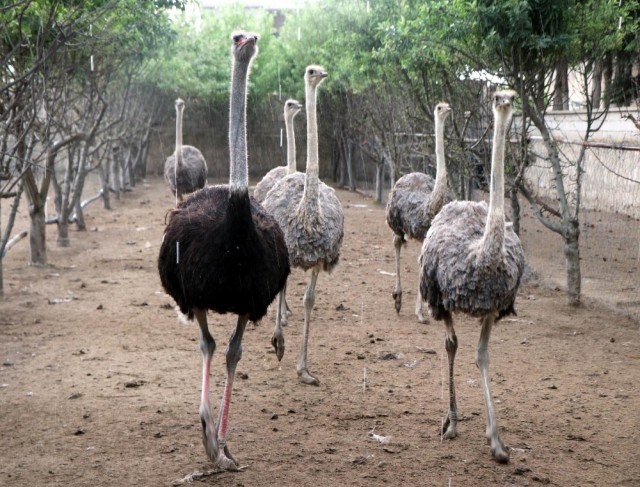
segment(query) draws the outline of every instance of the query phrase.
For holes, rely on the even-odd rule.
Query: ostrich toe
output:
[[[240,471],[246,467],[240,467],[238,463],[235,459],[231,454],[226,444],[225,444],[223,448],[219,450],[217,458],[215,462],[217,468],[221,470],[230,471]]]
[[[212,420],[208,409],[202,409],[200,414],[202,427],[202,438],[205,451],[211,461],[217,464],[217,460],[219,455],[219,447],[217,437],[217,431]]]
[[[278,359],[278,361],[281,361],[284,355],[285,347],[284,341],[284,337],[281,335],[277,336],[279,335],[274,334],[272,337],[271,342],[275,350],[276,355]]]
[[[298,370],[298,375],[300,379],[304,384],[318,386],[320,385],[320,380],[315,377],[309,373],[307,369],[301,369],[303,370]]]
[[[497,462],[502,463],[508,463],[510,458],[509,448],[505,445],[504,445],[500,439],[498,439],[494,442],[492,442],[491,451],[493,457]]]
[[[402,303],[402,291],[393,291],[392,295],[395,301],[395,307],[397,314],[399,314],[401,309]]]
[[[457,437],[457,421],[451,421],[448,416],[440,431],[443,438],[448,439],[452,439]]]

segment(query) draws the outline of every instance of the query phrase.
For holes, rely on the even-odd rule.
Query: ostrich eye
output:
[[[236,34],[238,35],[233,36],[233,39],[234,43],[237,43],[244,37],[240,34]]]
[[[314,75],[315,74],[315,70],[311,69],[310,68],[309,73],[310,75]]]

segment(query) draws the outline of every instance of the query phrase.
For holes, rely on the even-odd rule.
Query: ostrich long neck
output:
[[[177,107],[176,110],[176,133],[175,156],[175,166],[176,170],[183,165],[183,150],[182,133],[182,119],[183,113],[182,109]]]
[[[295,136],[293,122],[294,115],[286,115],[285,118],[286,131],[287,153],[287,173],[290,174],[296,172],[296,157]]]
[[[239,192],[248,190],[247,138],[246,135],[246,104],[247,84],[249,68],[249,62],[238,62],[234,59],[232,70],[232,75],[230,105],[229,130],[230,164],[230,190]]]
[[[507,127],[509,117],[497,113],[495,120],[491,169],[491,179],[489,208],[483,238],[483,251],[487,257],[496,257],[501,255],[504,239],[505,224],[504,201],[504,162],[505,138]]]
[[[436,158],[436,175],[434,187],[431,195],[430,212],[431,219],[443,208],[447,187],[447,171],[445,159],[444,144],[444,122],[440,117],[436,115],[435,120],[435,136]]]
[[[319,173],[318,150],[318,133],[317,122],[316,99],[316,87],[306,83],[305,89],[307,124],[307,161],[304,191],[302,199],[302,205],[309,209],[313,205],[317,205],[319,189]]]

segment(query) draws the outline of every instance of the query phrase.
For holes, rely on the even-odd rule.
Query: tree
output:
[[[529,120],[541,136],[545,153],[543,157],[549,165],[554,177],[556,202],[547,202],[527,186],[525,175],[529,160],[528,153],[524,151],[514,182],[532,206],[536,215],[543,225],[563,238],[567,272],[568,304],[579,305],[581,293],[580,248],[579,244],[580,226],[581,192],[586,143],[593,133],[597,131],[606,112],[598,113],[594,100],[597,91],[590,87],[594,74],[594,60],[600,60],[614,50],[622,47],[623,34],[611,28],[618,23],[619,16],[628,17],[628,10],[597,0],[580,2],[569,0],[558,2],[553,0],[507,1],[485,0],[477,3],[476,13],[478,20],[475,42],[481,42],[487,50],[487,62],[519,93],[525,130]],[[581,70],[581,84],[586,100],[586,128],[581,149],[575,159],[561,151],[546,121],[550,99],[560,99],[564,108],[564,82],[555,83],[555,87],[561,89],[560,93],[554,92],[551,81],[554,71],[563,77],[566,66]],[[521,140],[525,145],[530,138],[525,131]]]
[[[93,142],[94,131],[83,131],[73,126],[85,110],[92,111],[91,104],[73,103],[74,97],[99,76],[104,81],[116,79],[125,65],[139,63],[141,54],[148,54],[170,30],[163,8],[183,6],[183,2],[120,0],[116,1],[94,0],[89,3],[65,2],[54,0],[16,0],[9,9],[0,9],[0,23],[4,31],[0,43],[0,119],[3,128],[0,132],[5,143],[0,158],[2,173],[8,175],[6,188],[23,187],[28,199],[31,222],[30,241],[30,264],[47,265],[44,210],[46,198],[56,167],[56,158],[63,148],[72,153],[77,146]],[[69,202],[73,208],[82,191],[81,170],[77,179],[63,182],[63,186],[74,189]],[[99,71],[100,63],[106,60],[102,66],[109,66],[110,71]]]

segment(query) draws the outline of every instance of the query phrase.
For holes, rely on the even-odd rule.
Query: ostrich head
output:
[[[240,62],[248,62],[257,54],[258,50],[257,44],[258,38],[258,34],[239,31],[233,33],[231,37],[233,41],[232,54],[235,59]]]
[[[285,103],[284,107],[285,115],[285,116],[289,116],[293,118],[294,116],[298,114],[303,106],[301,103],[296,100],[292,99],[288,99]]]
[[[316,65],[311,65],[306,68],[304,78],[306,83],[308,83],[312,86],[317,87],[328,75],[325,70],[321,67]]]
[[[436,105],[434,111],[434,116],[441,121],[444,121],[448,117],[452,110],[449,104],[445,102],[441,102]]]
[[[493,108],[494,116],[503,120],[507,122],[512,114],[516,94],[516,92],[512,90],[505,90],[501,91],[494,92],[493,103]]]
[[[175,102],[175,106],[176,110],[182,110],[184,107],[184,100],[181,99],[181,98],[177,98]]]

